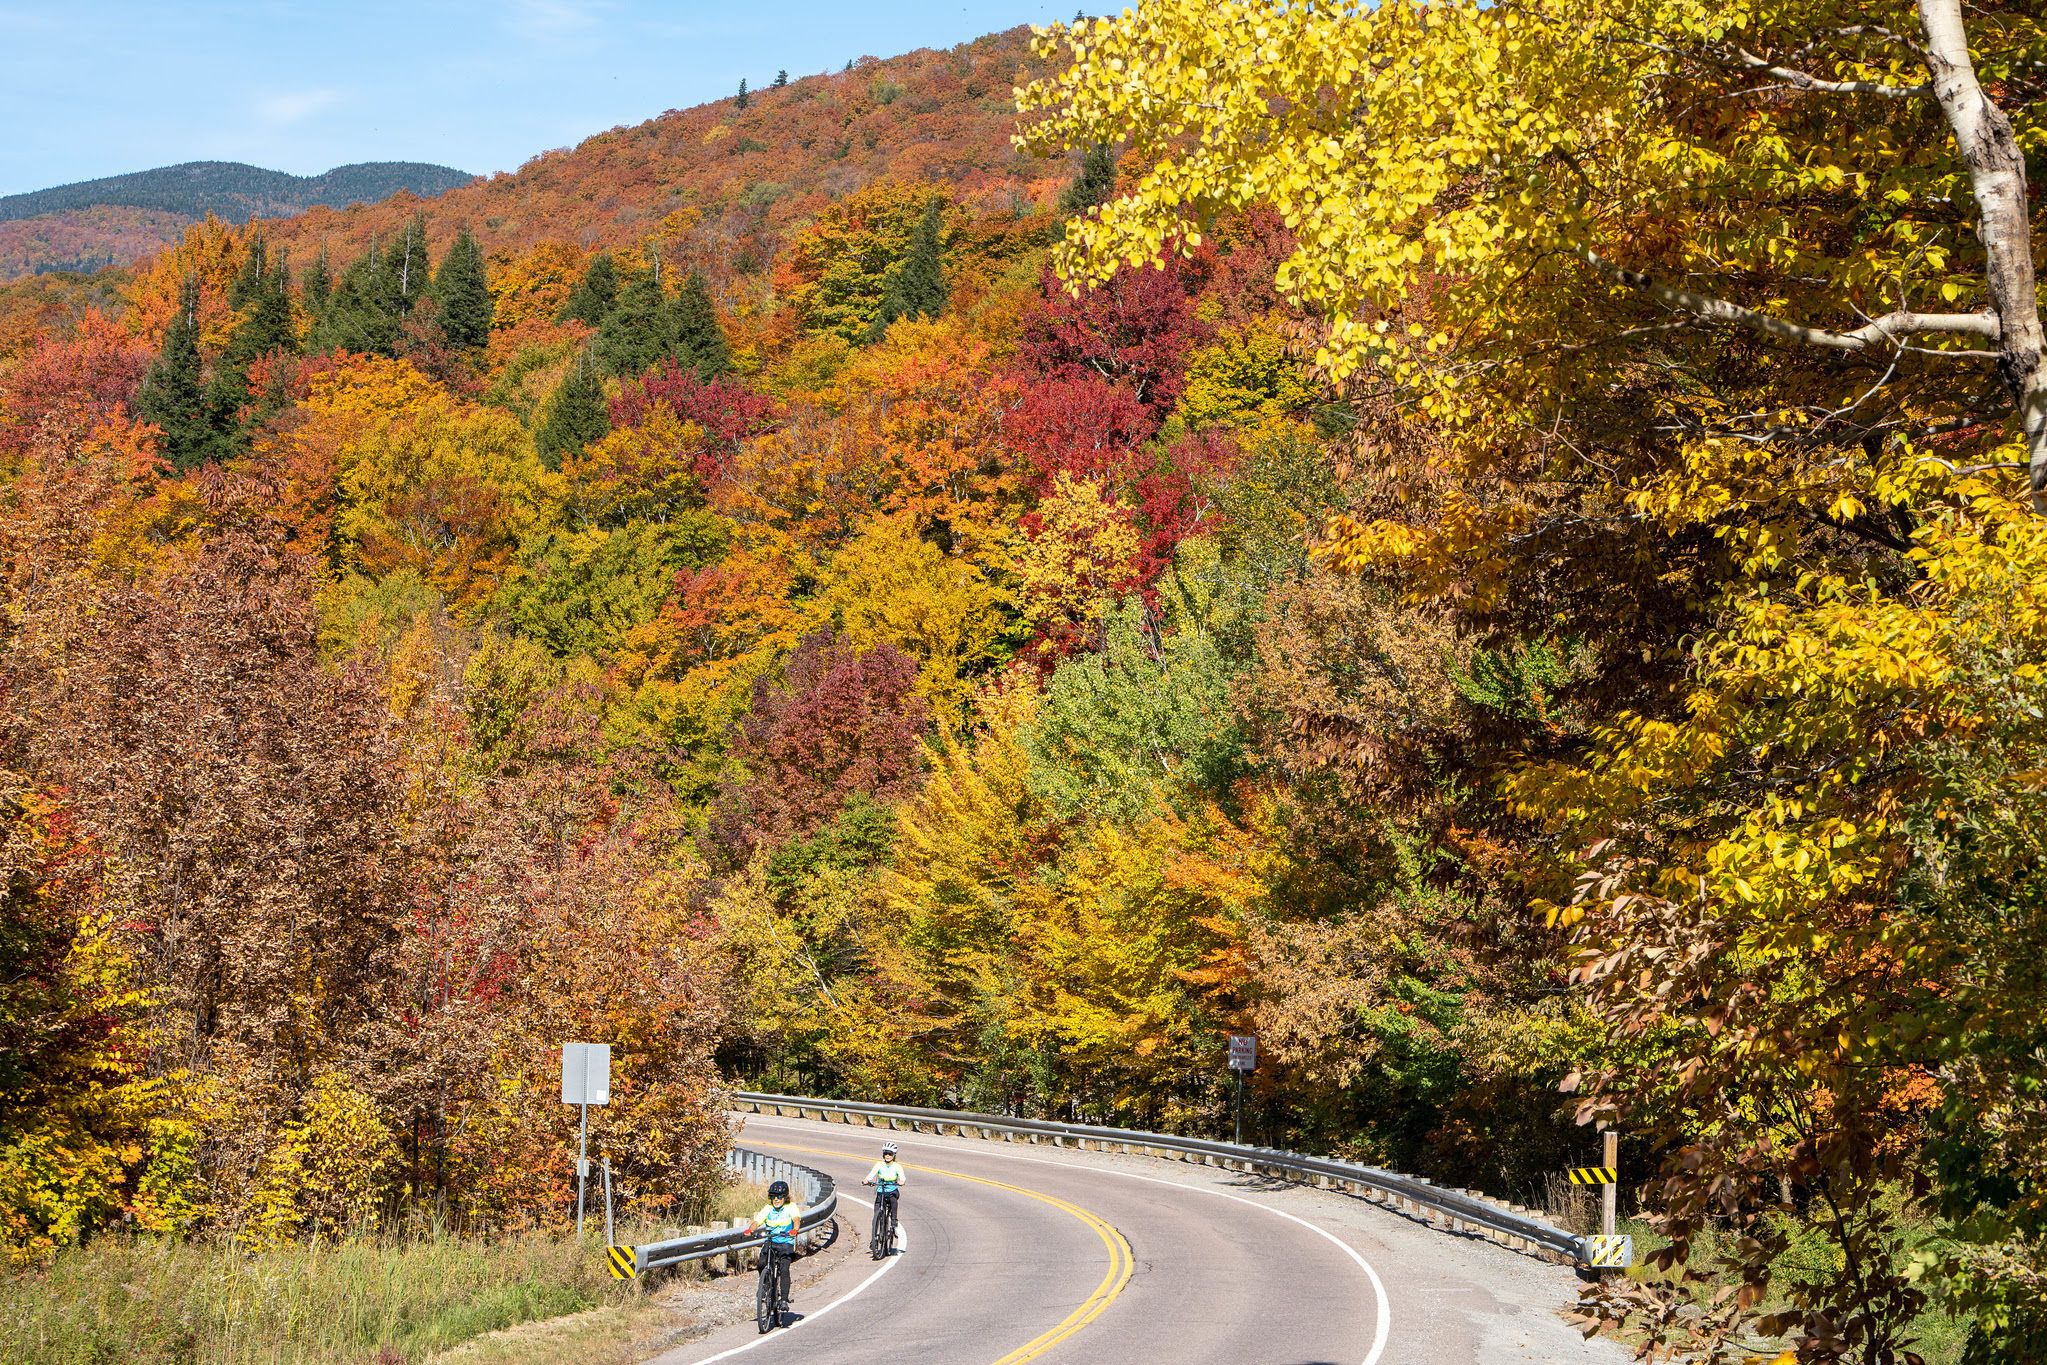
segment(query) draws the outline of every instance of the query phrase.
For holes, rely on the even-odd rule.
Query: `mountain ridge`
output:
[[[298,214],[313,207],[338,207],[381,200],[404,189],[427,198],[476,179],[472,174],[434,163],[398,161],[348,163],[311,177],[230,161],[191,161],[0,197],[0,223],[108,207],[117,207],[178,214],[196,220],[209,214],[239,225],[254,217]]]
[[[298,176],[238,162],[195,161],[0,197],[0,281],[53,272],[86,273],[134,264],[175,243],[190,226],[211,216],[238,226],[258,217],[285,219],[316,209],[333,209],[384,201],[405,193],[424,199],[477,179],[454,168],[419,162],[362,162],[338,166],[316,176]]]

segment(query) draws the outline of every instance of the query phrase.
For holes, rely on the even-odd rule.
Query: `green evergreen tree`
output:
[[[718,321],[705,281],[699,273],[693,271],[685,281],[672,306],[673,355],[682,367],[694,369],[699,377],[707,380],[730,370],[729,344]]]
[[[226,355],[243,364],[277,349],[296,351],[298,341],[293,322],[288,256],[272,268],[255,250],[251,254],[258,267],[252,272],[245,270],[230,293],[230,302],[243,314],[231,337]]]
[[[145,375],[136,397],[136,413],[161,432],[160,451],[180,473],[205,462],[214,452],[214,431],[209,415],[198,336],[199,287],[196,278],[188,275],[182,283],[178,308],[167,329],[159,355]]]
[[[614,260],[608,251],[598,253],[590,262],[582,278],[572,291],[560,316],[559,321],[578,320],[592,327],[600,327],[616,303],[619,292],[619,278]]]
[[[440,324],[449,343],[457,348],[474,350],[483,347],[488,341],[494,310],[482,251],[465,226],[449,249],[433,279],[433,291],[438,304]]]
[[[1077,216],[1107,201],[1114,194],[1116,175],[1116,158],[1108,144],[1097,143],[1086,150],[1075,178],[1063,192],[1059,204],[1062,216]]]
[[[229,306],[238,311],[247,307],[261,293],[267,273],[267,240],[259,227],[251,233],[248,252],[240,269],[230,284],[228,295]]]
[[[383,292],[383,266],[374,244],[364,256],[351,263],[343,272],[309,339],[309,348],[316,353],[336,349],[388,356],[395,355],[401,321]]]
[[[301,293],[305,307],[315,320],[326,310],[333,288],[333,284],[327,251],[324,244],[313,262],[304,273],[301,283]]]
[[[634,377],[674,351],[674,317],[660,283],[658,260],[652,269],[632,275],[621,288],[615,306],[606,314],[594,346],[595,356],[606,372],[624,378]]]
[[[250,376],[256,360],[276,352],[297,352],[298,340],[293,322],[288,257],[271,269],[261,233],[253,236],[249,256],[230,288],[229,299],[240,314],[225,348],[217,359],[205,392],[210,424],[215,435],[211,458],[225,458],[245,452],[248,434],[274,411],[283,398],[274,383],[272,392],[259,399],[245,422],[241,411],[251,403]]]
[[[746,79],[742,78],[739,84],[736,100],[736,107],[743,110],[748,106],[750,98]]]
[[[780,89],[786,87],[789,78],[786,69],[779,70],[773,84],[773,88]]]
[[[934,197],[914,233],[903,256],[886,280],[879,311],[868,338],[877,340],[893,322],[903,318],[933,318],[943,311],[949,294],[943,273],[941,235],[943,203]]]
[[[545,418],[535,436],[536,451],[547,468],[558,471],[565,457],[578,453],[591,443],[603,438],[611,430],[604,392],[596,370],[580,355],[551,398]]]
[[[401,320],[431,288],[431,267],[423,214],[416,213],[386,253],[379,275],[379,290],[385,309]]]

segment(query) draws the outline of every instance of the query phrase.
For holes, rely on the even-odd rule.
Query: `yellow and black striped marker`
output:
[[[1617,1175],[1615,1168],[1603,1166],[1570,1169],[1567,1173],[1570,1183],[1577,1185],[1604,1185],[1616,1183]]]
[[[1627,1235],[1595,1235],[1588,1239],[1588,1249],[1590,1264],[1597,1268],[1627,1268],[1633,1264],[1632,1236]]]
[[[609,1245],[608,1250],[608,1261],[612,1277],[619,1280],[632,1279],[637,1274],[636,1266],[635,1247],[628,1245]]]

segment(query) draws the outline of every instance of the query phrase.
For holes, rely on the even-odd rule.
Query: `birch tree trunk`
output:
[[[2021,420],[2034,510],[2047,515],[2047,375],[2042,369],[2043,333],[2031,247],[2029,205],[2024,162],[2009,117],[1990,100],[1978,81],[1968,47],[1960,0],[1917,0],[1927,40],[1926,57],[1934,92],[1970,175],[1978,210],[1978,234],[1987,255],[1986,273],[1992,308],[1999,320],[1999,369],[2013,395]]]

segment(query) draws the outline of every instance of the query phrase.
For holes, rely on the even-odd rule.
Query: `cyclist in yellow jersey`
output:
[[[877,1259],[886,1255],[893,1249],[894,1233],[899,1214],[898,1208],[899,1192],[906,1179],[904,1169],[897,1161],[897,1149],[892,1142],[883,1147],[881,1159],[874,1164],[863,1180],[863,1184],[877,1187],[873,1225],[875,1234],[870,1246]]]
[[[897,1162],[897,1148],[893,1143],[884,1145],[880,1160],[875,1163],[863,1180],[863,1184],[878,1187],[882,1193],[895,1193],[905,1182],[904,1168]]]

